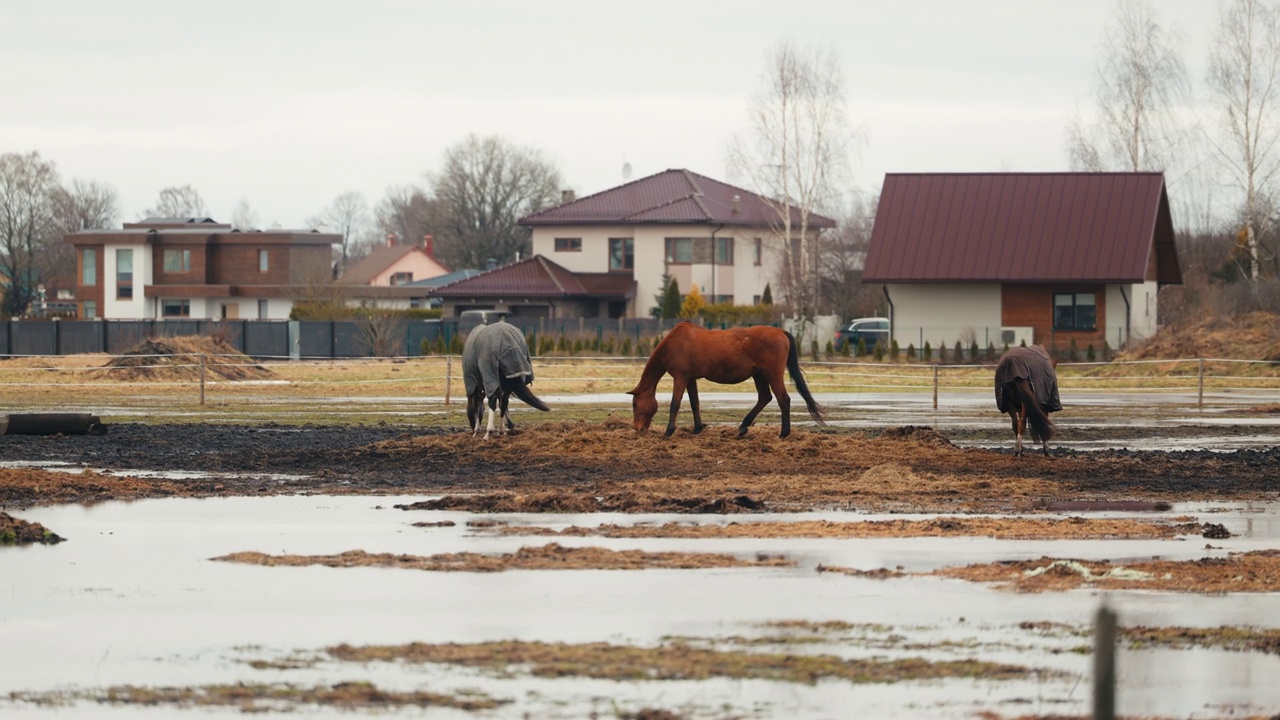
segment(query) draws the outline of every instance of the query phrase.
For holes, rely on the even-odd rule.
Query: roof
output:
[[[1129,173],[1002,173],[886,174],[863,275],[863,282],[887,283],[900,282],[1144,282],[1153,255],[1159,284],[1181,284],[1181,278],[1163,173],[1156,172]]]
[[[534,256],[439,287],[429,294],[434,297],[557,297],[588,296],[631,297],[635,291],[635,281],[629,274],[593,273],[575,273],[540,255]]]
[[[720,224],[770,227],[778,225],[779,215],[770,201],[755,193],[682,169],[671,169],[595,194],[531,214],[520,219],[519,224],[524,226],[603,224]],[[809,225],[814,228],[836,227],[835,220],[810,212]],[[799,213],[793,209],[793,223],[799,225]]]
[[[342,283],[352,285],[368,285],[380,274],[384,272],[395,263],[414,252],[426,253],[425,249],[417,245],[407,244],[381,245],[372,249],[370,253],[349,267],[338,280]],[[432,257],[431,259],[443,269],[448,270]]]
[[[479,274],[484,271],[476,269],[463,269],[448,273],[444,275],[414,281],[406,284],[405,286],[423,288],[432,288],[455,282],[472,277]]]

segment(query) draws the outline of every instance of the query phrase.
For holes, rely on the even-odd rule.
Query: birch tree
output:
[[[1069,153],[1073,169],[1092,171],[1114,170],[1135,171],[1167,169],[1174,148],[1184,136],[1177,120],[1177,111],[1189,102],[1190,91],[1184,64],[1179,53],[1180,35],[1162,25],[1152,5],[1146,0],[1117,0],[1115,7],[1115,24],[1107,30],[1100,48],[1095,78],[1098,122],[1090,128],[1077,119],[1069,128]]]
[[[1268,247],[1259,247],[1259,228],[1269,226],[1267,219],[1271,214],[1267,197],[1275,192],[1273,184],[1280,166],[1280,124],[1276,104],[1280,97],[1280,15],[1275,7],[1260,0],[1235,0],[1222,6],[1217,38],[1210,55],[1209,86],[1218,101],[1224,135],[1213,143],[1223,161],[1232,180],[1244,194],[1241,240],[1249,267],[1248,275],[1256,286],[1261,264],[1265,261],[1274,266],[1278,255],[1273,232]]]
[[[835,53],[827,47],[805,47],[786,41],[768,55],[762,85],[748,109],[749,132],[745,138],[735,138],[729,149],[730,172],[744,179],[752,189],[767,200],[776,213],[775,234],[781,242],[782,267],[781,288],[801,333],[816,312],[819,295],[821,244],[810,223],[821,208],[834,206],[848,176],[848,151],[854,136],[849,124],[841,70]]]

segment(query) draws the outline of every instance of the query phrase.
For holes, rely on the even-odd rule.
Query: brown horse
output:
[[[669,421],[664,436],[672,435],[682,397],[687,390],[694,418],[694,434],[707,427],[701,420],[696,380],[703,378],[721,384],[737,384],[752,378],[758,392],[758,401],[741,423],[737,434],[743,436],[765,405],[776,395],[782,419],[780,437],[785,438],[790,434],[790,398],[785,385],[785,374],[789,372],[811,415],[820,424],[825,424],[824,411],[811,396],[799,365],[796,343],[790,332],[769,326],[757,326],[724,330],[708,330],[689,322],[681,322],[676,325],[654,349],[636,387],[632,390],[634,427],[639,433],[647,430],[658,408],[655,392],[658,382],[664,374],[670,374],[674,381]]]
[[[1022,456],[1022,440],[1030,424],[1032,441],[1041,442],[1043,454],[1047,455],[1047,441],[1053,437],[1056,427],[1047,413],[1061,410],[1057,386],[1056,363],[1041,346],[1011,348],[1000,359],[995,375],[995,391],[997,407],[1002,412],[1010,415],[1015,436],[1015,456]]]

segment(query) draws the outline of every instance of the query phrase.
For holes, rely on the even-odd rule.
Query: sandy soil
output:
[[[797,430],[785,441],[762,427],[740,440],[732,427],[715,426],[696,436],[681,430],[669,439],[654,431],[638,437],[627,422],[607,421],[603,423],[547,422],[484,442],[458,430],[422,430],[389,425],[348,427],[325,426],[113,425],[104,436],[0,436],[0,461],[59,462],[123,474],[59,473],[27,469],[0,469],[0,508],[149,497],[289,494],[420,494],[431,497],[409,508],[442,508],[488,512],[645,512],[742,513],[836,509],[885,512],[1029,512],[1087,502],[1123,502],[1155,509],[1174,501],[1270,501],[1280,496],[1280,448],[1226,452],[1104,451],[1015,456],[1009,451],[955,447],[945,435],[926,427],[897,427],[878,432]],[[175,480],[129,477],[131,469],[216,473],[215,477]]]

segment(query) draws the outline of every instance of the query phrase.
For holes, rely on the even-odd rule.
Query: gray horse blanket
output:
[[[517,328],[505,322],[497,322],[490,325],[478,326],[470,332],[464,344],[462,360],[464,382],[467,395],[472,396],[482,387],[486,398],[493,398],[499,391],[502,378],[525,377],[525,384],[532,383],[534,375],[524,334]]]
[[[1028,381],[1036,398],[1043,409],[1048,413],[1062,410],[1059,396],[1056,375],[1051,359],[1047,352],[1039,346],[1012,348],[1001,357],[995,375],[995,396],[998,409],[1003,413],[1008,412],[1008,399],[1005,395],[1005,388],[1020,378]]]

